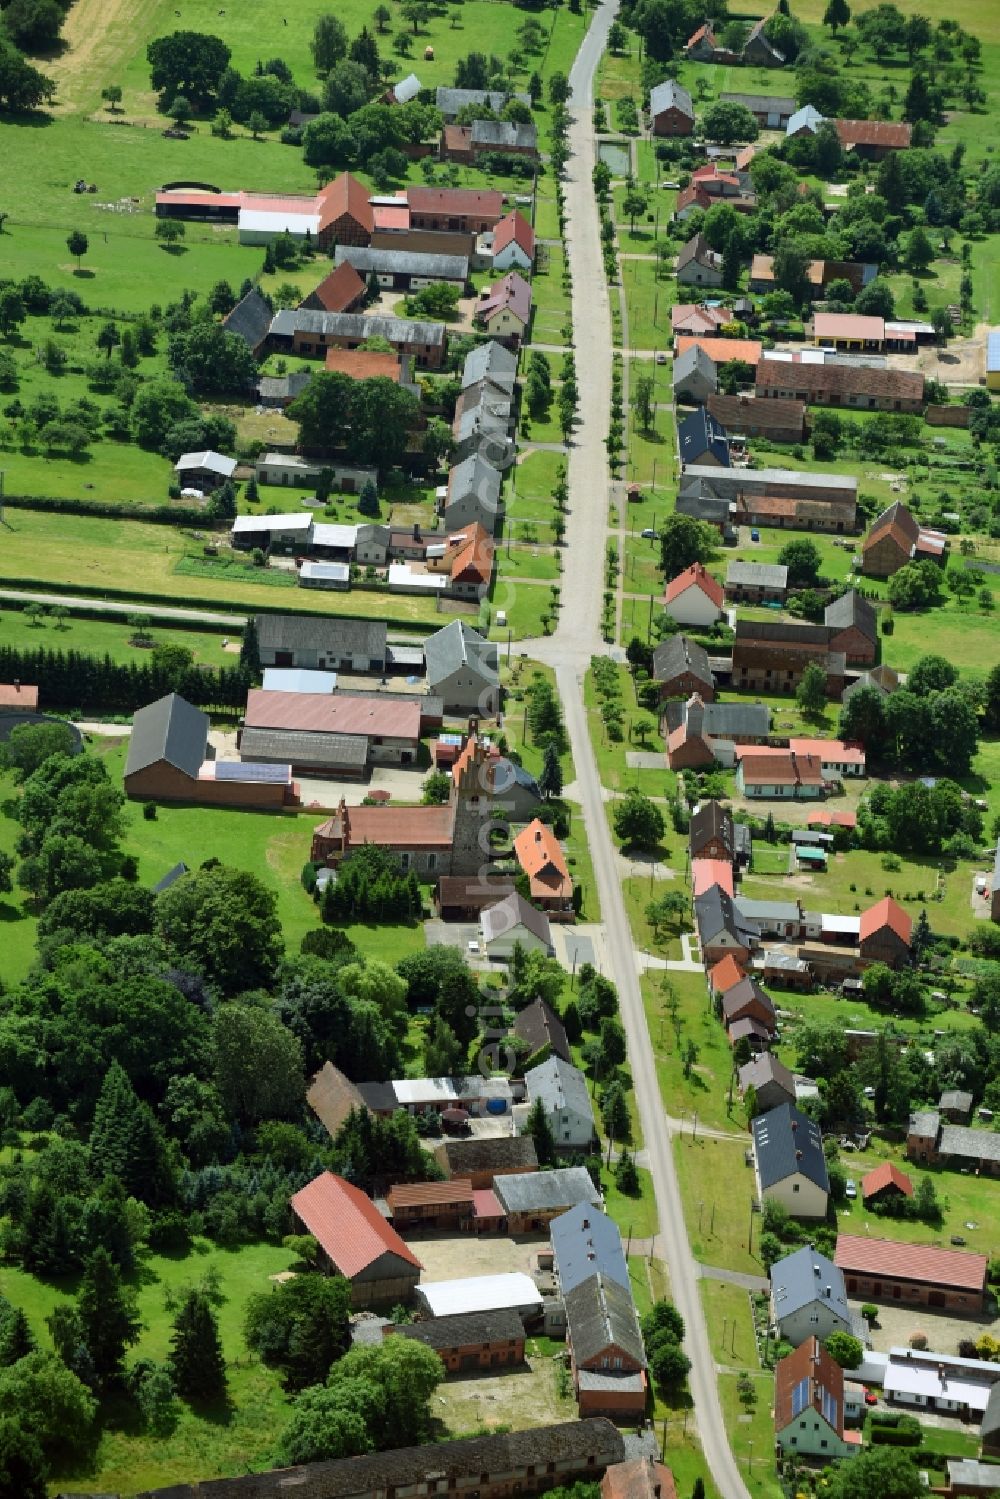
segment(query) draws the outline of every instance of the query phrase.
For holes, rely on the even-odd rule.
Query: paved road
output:
[[[618,863],[606,816],[601,784],[589,737],[581,685],[591,654],[608,652],[600,637],[599,603],[603,592],[608,513],[609,476],[605,444],[610,408],[612,335],[607,285],[600,251],[599,222],[591,181],[595,150],[592,126],[593,78],[618,1],[603,0],[569,75],[573,93],[566,190],[567,246],[573,278],[573,322],[580,397],[579,421],[569,455],[570,508],[565,543],[568,556],[558,627],[551,637],[521,644],[518,649],[554,666],[574,758],[577,790],[584,815],[606,932],[610,969],[618,986],[637,1103],[658,1207],[660,1251],[667,1261],[673,1294],[687,1326],[686,1347],[692,1362],[690,1385],[697,1413],[699,1434],[712,1476],[723,1499],[749,1499],[729,1446],[716,1387],[716,1372],[698,1291],[699,1270],[689,1246],[673,1157],[669,1125],[662,1107],[636,968],[634,948],[617,873]]]

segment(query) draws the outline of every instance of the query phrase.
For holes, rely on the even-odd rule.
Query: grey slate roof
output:
[[[971,1458],[947,1459],[947,1493],[966,1494],[976,1491],[984,1496],[993,1495],[1000,1486],[1000,1468],[995,1464]]]
[[[870,602],[854,589],[849,589],[837,599],[827,606],[824,612],[824,623],[838,631],[854,626],[868,639],[874,642],[878,639],[877,618],[876,611]]]
[[[760,587],[783,592],[787,586],[787,567],[782,565],[737,561],[729,562],[726,577],[726,585]]]
[[[567,1210],[581,1203],[587,1203],[599,1208],[601,1199],[586,1168],[579,1166],[514,1175],[498,1174],[494,1179],[494,1191],[506,1214],[557,1209]]]
[[[746,920],[768,923],[795,923],[801,920],[798,906],[793,902],[754,900],[738,896],[735,903],[739,911]]]
[[[481,920],[484,938],[487,943],[498,937],[504,936],[514,927],[523,926],[541,941],[549,945],[551,936],[549,919],[545,913],[534,906],[519,893],[515,892],[492,906],[483,910]]]
[[[752,1086],[756,1092],[770,1084],[775,1084],[786,1092],[790,1101],[795,1099],[795,1086],[793,1073],[770,1052],[763,1052],[755,1055],[749,1061],[739,1068],[738,1076],[740,1089],[744,1093]]]
[[[449,477],[448,498],[445,509],[446,515],[448,505],[468,495],[474,496],[484,508],[494,511],[498,508],[502,474],[476,452],[452,467]]]
[[[731,859],[733,852],[734,823],[730,812],[716,800],[706,800],[694,809],[691,814],[689,826],[689,849],[692,857],[698,857],[700,851],[712,838],[720,838]]]
[[[455,117],[464,107],[486,105],[499,115],[508,102],[516,100],[531,108],[530,94],[524,93],[508,93],[504,91],[473,90],[443,87],[438,87],[436,93],[436,106],[445,116]]]
[[[407,1337],[437,1351],[464,1346],[524,1340],[524,1326],[517,1312],[511,1309],[498,1309],[489,1311],[452,1314],[396,1327],[391,1335]]]
[[[714,680],[709,664],[708,654],[704,647],[682,633],[665,638],[653,651],[653,680],[658,682],[669,681],[689,672],[708,686],[714,686]]]
[[[525,1083],[529,1100],[533,1103],[540,1097],[547,1112],[553,1112],[569,1109],[585,1117],[592,1117],[592,1107],[586,1079],[582,1071],[571,1063],[553,1054],[540,1065],[525,1072]]]
[[[517,369],[517,356],[503,345],[493,339],[471,349],[464,362],[462,381],[463,390],[486,379],[508,390],[512,389]]]
[[[377,274],[409,274],[416,277],[425,277],[440,281],[466,282],[469,270],[468,257],[454,255],[417,252],[406,249],[397,250],[341,245],[335,251],[335,264],[349,263],[359,274],[366,275],[373,271]]]
[[[672,383],[675,389],[687,382],[694,372],[698,371],[713,390],[717,387],[717,374],[715,362],[700,343],[692,343],[678,354],[674,361],[672,375]]]
[[[598,1357],[612,1346],[619,1348],[641,1365],[645,1367],[645,1353],[637,1315],[630,1289],[599,1273],[583,1281],[564,1297],[569,1338],[572,1342],[574,1364],[578,1366]]]
[[[312,371],[304,370],[290,373],[284,376],[262,376],[257,383],[257,393],[262,400],[293,400],[305,389],[312,377]]]
[[[695,915],[702,943],[710,942],[722,932],[728,932],[746,946],[758,933],[755,924],[744,916],[733,901],[717,884],[694,900]]]
[[[581,1204],[556,1218],[550,1223],[550,1236],[561,1291],[564,1297],[585,1280],[598,1273],[630,1290],[629,1275],[620,1232],[613,1218],[587,1204]]]
[[[692,260],[696,260],[705,265],[721,270],[721,256],[712,250],[704,236],[699,232],[693,236],[681,249],[677,258],[677,270],[679,271]]]
[[[987,1159],[991,1161],[1000,1161],[1000,1135],[991,1130],[981,1130],[946,1123],[942,1126],[939,1144],[939,1150],[942,1156],[955,1156],[973,1160]]]
[[[225,331],[240,337],[254,352],[267,337],[274,314],[271,305],[255,286],[245,295],[222,321],[222,326]]]
[[[502,1171],[515,1167],[530,1167],[533,1172],[538,1167],[534,1144],[530,1136],[499,1136],[444,1141],[434,1152],[451,1176],[460,1177],[464,1174],[490,1170]]]
[[[829,1181],[819,1126],[791,1104],[784,1104],[752,1120],[751,1126],[760,1185],[763,1191],[799,1172],[825,1192],[829,1193]]]
[[[478,145],[499,151],[515,148],[523,150],[535,149],[537,145],[537,128],[529,123],[494,120],[476,120],[472,126],[471,141],[474,146]]]
[[[937,1110],[917,1110],[910,1114],[907,1133],[924,1137],[936,1138],[941,1124],[940,1115]]]
[[[713,456],[721,466],[729,468],[730,464],[729,452],[725,429],[703,407],[699,407],[685,418],[678,427],[678,439],[680,458],[683,464],[696,464],[709,455]]]
[[[140,709],[134,715],[125,770],[126,778],[162,760],[192,778],[196,778],[205,759],[209,727],[209,717],[174,692]]]
[[[729,521],[731,510],[731,503],[728,499],[694,491],[680,493],[677,498],[675,508],[677,512],[714,525],[724,525]]]
[[[319,615],[275,614],[266,613],[254,617],[259,645],[268,650],[292,650],[310,648],[340,656],[353,655],[366,656],[373,660],[385,660],[388,624],[378,621],[367,621]]]
[[[243,729],[241,739],[241,755],[250,760],[278,761],[284,764],[315,766],[341,766],[345,768],[362,768],[368,763],[368,736],[251,726]]]
[[[547,1045],[551,1048],[551,1054],[567,1062],[571,1060],[570,1047],[564,1026],[555,1011],[539,996],[516,1016],[513,1028],[516,1035],[528,1044],[533,1055]]]
[[[273,336],[290,338],[295,332],[340,336],[364,341],[373,337],[382,337],[391,343],[436,346],[443,344],[447,335],[444,323],[403,319],[385,315],[333,313],[305,308],[283,310],[276,314],[271,324],[270,332]]]
[[[852,1316],[847,1298],[843,1273],[832,1261],[809,1246],[805,1246],[773,1263],[770,1272],[771,1287],[776,1317],[780,1319],[810,1305],[819,1298],[847,1324],[851,1324]],[[831,1295],[825,1294],[828,1286]]]
[[[773,1002],[759,982],[751,977],[744,977],[741,981],[727,991],[722,1000],[723,1017],[727,1021],[754,998],[766,1008],[772,1020],[776,1022],[776,1017]]]
[[[471,667],[487,682],[494,684],[498,681],[498,649],[496,644],[488,641],[463,620],[455,620],[429,637],[425,644],[426,673],[429,686],[444,681],[464,665]]]
[[[970,1113],[973,1102],[973,1096],[971,1092],[963,1090],[952,1089],[943,1091],[940,1097],[938,1106],[941,1111],[953,1110],[959,1112]]]
[[[694,109],[690,93],[673,79],[668,79],[651,89],[649,97],[649,113],[652,118],[671,108],[675,108],[692,119],[694,118]]]
[[[702,735],[712,738],[727,739],[736,737],[765,738],[770,732],[770,710],[766,704],[734,701],[704,703],[702,710]],[[667,728],[670,733],[687,721],[687,704],[678,700],[667,704],[665,715]]]

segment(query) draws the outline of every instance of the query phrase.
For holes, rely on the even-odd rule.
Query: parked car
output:
[[[867,1387],[865,1387],[864,1396],[865,1404],[872,1407],[878,1403],[878,1397],[874,1391]]]
[[[754,528],[755,529],[751,529],[750,538],[752,542],[760,542],[760,535],[759,530]]]
[[[855,1181],[849,1178],[846,1183],[845,1192],[846,1197],[852,1200],[857,1198],[857,1187]]]
[[[473,955],[478,955],[480,951],[480,945],[479,941],[475,939],[470,939],[467,944],[468,952]]]
[[[641,532],[641,539],[657,539],[658,534],[656,530],[652,528],[644,528]]]

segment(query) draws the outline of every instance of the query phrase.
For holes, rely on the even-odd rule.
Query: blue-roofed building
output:
[[[682,466],[694,465],[730,468],[729,447],[725,428],[710,415],[705,407],[699,407],[681,422],[678,428],[678,438],[680,457]]]
[[[759,1199],[777,1201],[795,1218],[822,1218],[826,1215],[829,1192],[829,1181],[819,1125],[792,1105],[784,1104],[754,1119],[751,1124],[755,1175]]]
[[[336,690],[337,676],[336,672],[298,668],[265,667],[263,675],[263,690],[319,694],[331,694]]]
[[[814,1335],[824,1342],[835,1330],[853,1334],[853,1318],[848,1304],[843,1273],[832,1261],[808,1245],[775,1262],[770,1269],[772,1315],[782,1337],[795,1347]]]
[[[807,104],[793,113],[786,123],[786,136],[792,137],[802,133],[815,134],[818,128],[824,121],[825,117],[811,104]]]
[[[587,1203],[582,1203],[552,1220],[550,1230],[554,1266],[559,1282],[560,1293],[564,1296],[597,1273],[631,1291],[627,1264],[618,1227],[609,1216]]]
[[[1000,328],[989,330],[987,341],[986,372],[986,382],[989,390],[1000,390]]]
[[[842,1458],[860,1450],[861,1438],[858,1432],[845,1433],[844,1372],[816,1337],[810,1337],[777,1365],[775,1375],[774,1425],[776,1445],[788,1455],[822,1459]]]

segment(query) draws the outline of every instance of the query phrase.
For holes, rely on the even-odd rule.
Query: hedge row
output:
[[[196,525],[201,529],[210,529],[214,523],[201,512],[180,508],[176,505],[143,506],[138,502],[126,502],[119,504],[62,497],[40,496],[7,496],[3,501],[8,508],[79,515],[120,520],[137,520],[155,524],[180,526]]]

